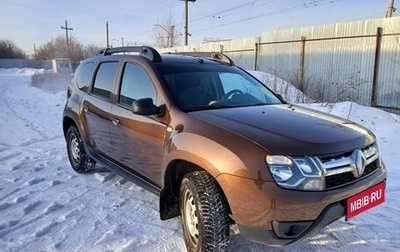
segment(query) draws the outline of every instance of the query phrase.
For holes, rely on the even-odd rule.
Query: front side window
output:
[[[117,70],[118,66],[118,62],[103,62],[99,67],[97,71],[96,75],[92,92],[97,95],[107,98],[111,97],[110,96],[113,84]]]
[[[126,63],[123,74],[120,91],[119,103],[123,105],[130,106],[132,105],[133,101],[144,98],[152,98],[154,103],[156,100],[156,91],[152,81],[147,73],[143,68],[138,65],[130,63]]]

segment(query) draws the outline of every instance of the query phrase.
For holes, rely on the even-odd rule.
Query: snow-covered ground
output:
[[[46,78],[40,78],[43,82],[40,89],[32,86],[32,76],[46,74],[46,71],[30,69],[0,69],[0,247],[0,251],[175,251],[185,251],[180,223],[177,218],[166,221],[160,221],[158,213],[158,198],[140,187],[100,167],[97,173],[86,175],[78,175],[69,167],[61,125],[61,115],[66,96],[65,90],[54,94],[54,83],[46,83]],[[249,242],[240,236],[232,236],[230,249],[234,251],[400,251],[400,170],[400,116],[372,108],[364,107],[354,103],[346,102],[337,104],[309,104],[305,106],[344,117],[357,122],[371,129],[377,136],[381,154],[388,168],[388,177],[385,203],[346,222],[342,219],[325,228],[315,235],[299,243],[282,248],[273,248]],[[289,86],[281,90],[293,90],[286,92],[286,98],[295,102],[302,101],[301,93]],[[265,82],[272,80],[268,74],[252,73]]]

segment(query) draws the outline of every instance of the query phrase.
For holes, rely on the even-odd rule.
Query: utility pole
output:
[[[124,39],[125,38],[121,37],[121,42],[123,48],[124,46]]]
[[[397,9],[394,8],[394,0],[389,0],[388,6],[386,14],[386,18],[388,18],[392,17],[393,12]]]
[[[170,28],[169,36],[170,38],[170,47],[173,47],[174,45],[174,30],[175,26],[171,25]]]
[[[188,32],[188,2],[194,2],[197,0],[180,0],[185,2],[184,11],[184,41],[184,45],[187,46],[188,44],[188,37],[190,34]]]
[[[185,0],[184,15],[185,24],[184,25],[184,45],[187,46],[188,44],[188,2],[189,1]]]
[[[73,28],[69,27],[68,26],[67,20],[65,20],[65,24],[64,28],[62,25],[61,28],[61,29],[65,29],[66,33],[66,38],[67,54],[68,59],[69,57],[69,40],[68,31],[71,30],[72,32]]]
[[[37,53],[36,46],[34,42],[33,46],[34,50],[34,57],[36,60]]]
[[[106,23],[106,44],[107,42],[106,47],[109,48],[110,47],[109,38],[109,29],[108,20]]]

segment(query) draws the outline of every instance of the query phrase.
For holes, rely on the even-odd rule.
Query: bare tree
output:
[[[180,40],[179,35],[179,34],[175,28],[175,22],[173,18],[173,16],[171,12],[169,12],[163,19],[161,23],[155,24],[155,32],[154,36],[155,44],[159,47],[165,48],[172,47],[179,45]]]
[[[60,35],[44,45],[39,47],[35,59],[45,59],[66,58],[70,58],[71,60],[78,61],[84,59],[84,50],[82,44],[73,36],[69,36],[69,45],[67,50],[66,38]]]
[[[88,44],[83,47],[84,57],[84,58],[88,58],[89,57],[98,51],[102,49],[103,48],[95,44]]]
[[[5,59],[26,59],[27,57],[23,50],[20,48],[13,42],[9,40],[0,40],[0,58]]]

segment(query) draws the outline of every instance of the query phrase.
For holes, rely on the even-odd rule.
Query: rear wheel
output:
[[[70,126],[67,132],[67,149],[69,161],[72,167],[76,172],[81,173],[86,173],[91,171],[94,169],[95,163],[86,153],[81,137],[78,130],[75,126]]]
[[[189,251],[227,251],[229,243],[229,221],[227,204],[221,190],[212,176],[203,171],[197,172],[186,174],[182,181],[180,191],[180,215],[186,246]]]

